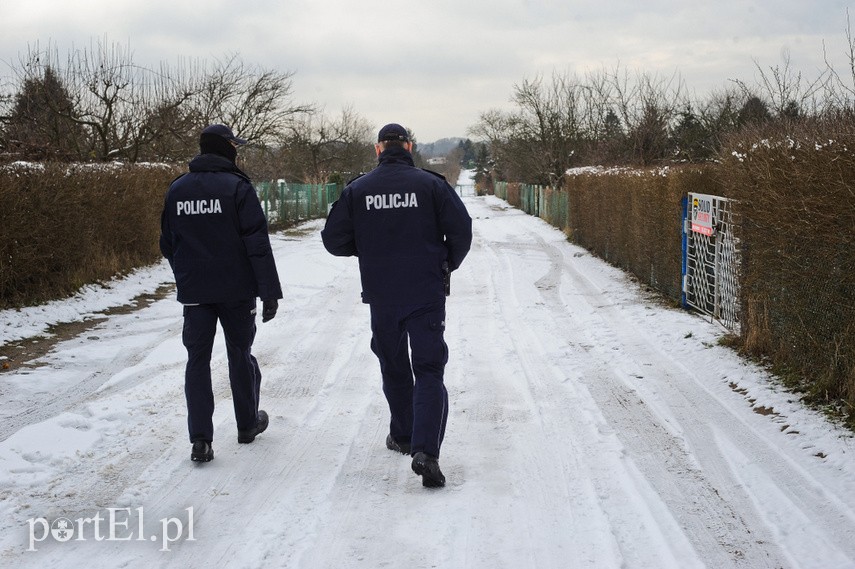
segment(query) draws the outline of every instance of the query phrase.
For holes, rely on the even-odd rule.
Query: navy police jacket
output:
[[[368,173],[351,181],[329,213],[322,235],[324,247],[335,256],[358,256],[362,286],[362,298],[365,303],[383,305],[419,305],[445,300],[442,265],[446,260],[451,270],[458,268],[469,251],[472,237],[471,220],[461,199],[441,175],[414,167],[411,154],[399,146],[391,146],[381,153],[378,166]]]
[[[217,154],[200,154],[189,163],[190,172],[174,180],[166,195],[161,221],[160,249],[171,265],[175,276],[179,302],[186,304],[212,304],[259,298],[266,300],[283,298],[269,239],[267,223],[255,191],[248,177],[230,160]]]

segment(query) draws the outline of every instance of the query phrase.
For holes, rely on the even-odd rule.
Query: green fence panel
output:
[[[537,216],[541,216],[542,204],[544,193],[544,189],[542,186],[529,184],[520,184],[520,199],[521,205],[520,209],[531,215]]]
[[[290,226],[311,219],[321,218],[327,215],[330,205],[339,198],[342,188],[336,184],[296,184],[279,180],[275,182],[259,182],[255,184],[257,194],[263,206],[264,212],[269,224],[282,224]]]
[[[494,195],[506,201],[508,197],[508,193],[507,189],[509,184],[506,182],[497,181],[494,185]]]
[[[266,218],[269,218],[269,202],[270,182],[261,182],[257,184],[256,183],[255,188],[263,207],[264,213]]]
[[[564,230],[569,227],[569,197],[568,192],[534,184],[519,184],[519,209],[531,215],[539,217],[558,228]],[[508,182],[496,181],[494,185],[494,195],[508,202]]]

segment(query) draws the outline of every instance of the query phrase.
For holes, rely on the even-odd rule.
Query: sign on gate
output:
[[[714,197],[709,195],[697,194],[691,194],[692,199],[691,206],[691,230],[698,233],[708,236],[713,236],[713,203]]]

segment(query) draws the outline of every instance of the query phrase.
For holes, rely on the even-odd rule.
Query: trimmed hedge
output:
[[[733,344],[744,353],[765,362],[791,387],[804,393],[810,402],[837,406],[855,428],[855,127],[837,127],[832,139],[825,130],[803,126],[794,134],[763,135],[746,131],[730,142],[732,150],[720,163],[641,170],[619,169],[580,169],[567,175],[561,189],[537,189],[543,195],[539,215],[566,233],[571,240],[626,271],[678,304],[681,298],[682,251],[681,246],[682,200],[690,191],[735,199],[733,209],[740,252],[741,331]],[[525,184],[496,183],[510,204],[520,206],[525,200]]]
[[[568,177],[565,188],[569,195],[569,225],[566,229],[572,240],[613,264],[636,275],[640,280],[679,303],[681,292],[681,200],[687,191],[698,191],[699,181],[708,179],[695,169],[676,170],[614,171],[614,173],[577,175]]]
[[[184,169],[170,166],[138,166],[107,164],[70,166],[66,164],[17,164],[0,168],[0,309],[38,303],[72,294],[85,284],[109,279],[117,274],[157,261],[160,257],[158,245],[160,214],[165,193],[170,183]]]
[[[802,124],[785,131],[758,133],[731,141],[732,150],[719,169],[725,185],[737,201],[735,209],[741,220],[742,348],[748,353],[767,360],[794,386],[805,391],[812,400],[825,403],[840,402],[855,426],[855,126],[844,120],[830,125]]]

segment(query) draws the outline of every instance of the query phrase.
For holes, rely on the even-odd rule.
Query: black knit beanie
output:
[[[200,150],[202,154],[216,154],[227,158],[232,162],[236,162],[237,153],[237,149],[225,138],[216,134],[206,133],[200,134]]]

